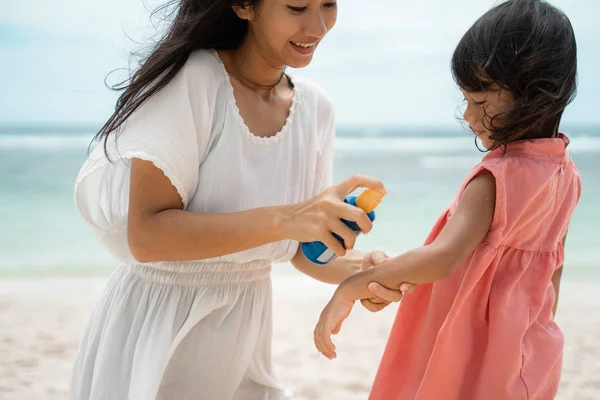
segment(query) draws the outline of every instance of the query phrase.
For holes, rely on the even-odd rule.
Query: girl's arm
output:
[[[496,185],[493,175],[489,172],[485,171],[475,177],[466,187],[454,213],[433,243],[410,251],[374,267],[349,277],[338,288],[333,297],[322,312],[314,332],[314,339],[317,349],[328,358],[332,359],[336,357],[335,345],[331,342],[331,335],[339,332],[343,322],[349,315],[355,301],[373,296],[368,287],[369,283],[376,282],[387,288],[399,287],[403,282],[418,284],[428,283],[444,279],[456,271],[467,259],[478,245],[483,241],[491,226],[495,210]]]
[[[553,312],[553,317],[555,317],[557,309],[559,297],[560,285],[562,274],[563,269],[563,265],[556,269],[551,279],[554,288],[555,294],[554,302],[552,310]],[[566,242],[567,233],[566,233],[562,240],[563,250]]]
[[[551,279],[553,287],[554,287],[555,295],[554,303],[552,308],[553,318],[557,315],[556,314],[558,304],[559,296],[560,284],[563,268],[562,264],[558,269],[556,269]]]
[[[387,259],[385,253],[378,251],[372,252],[368,255],[358,250],[349,250],[344,257],[339,257],[331,263],[326,265],[317,265],[309,261],[302,252],[300,247],[292,260],[292,264],[301,272],[315,279],[325,283],[334,284],[338,284],[350,276],[358,272],[379,264],[384,261],[382,259]],[[409,284],[402,284],[403,288],[391,289],[386,288],[379,285],[370,285],[371,294],[370,298],[361,300],[362,305],[371,312],[379,312],[393,302],[398,302],[402,299],[404,292],[409,293],[414,290],[414,286]]]
[[[321,241],[339,256],[346,254],[346,250],[331,233],[336,232],[348,243],[354,243],[355,232],[341,222],[340,218],[356,221],[364,234],[372,228],[372,223],[362,210],[343,202],[346,196],[359,187],[368,187],[386,193],[385,185],[377,179],[358,175],[329,188],[309,200],[297,204],[253,209],[239,212],[215,214],[198,213],[183,210],[182,201],[175,188],[161,170],[149,162],[134,158],[131,165],[128,223],[128,242],[131,253],[139,262],[200,260],[230,254],[281,240],[291,239],[301,241]]]
[[[492,223],[495,209],[496,189],[494,176],[488,171],[484,171],[476,176],[466,187],[460,199],[455,212],[448,221],[439,236],[429,245],[420,247],[405,253],[377,266],[351,276],[338,287],[339,294],[346,300],[353,301],[373,296],[367,287],[370,282],[376,282],[388,288],[398,288],[402,282],[409,282],[413,284],[424,284],[444,279],[454,273],[467,259],[486,236]]]

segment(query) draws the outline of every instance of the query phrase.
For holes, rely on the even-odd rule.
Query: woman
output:
[[[103,145],[95,148],[80,171],[74,192],[79,212],[92,225],[100,242],[123,263],[111,278],[95,308],[79,348],[72,383],[72,399],[282,399],[288,396],[274,375],[271,358],[271,263],[290,260],[298,269],[324,282],[338,283],[361,267],[363,254],[344,249],[331,233],[339,234],[351,250],[357,236],[340,221],[340,217],[356,221],[366,234],[372,226],[364,212],[341,201],[359,186],[385,191],[384,185],[376,179],[358,175],[331,187],[334,129],[332,101],[311,82],[284,74],[285,65],[299,68],[308,65],[318,44],[336,23],[336,2],[317,0],[262,1],[178,0],[171,27],[126,86],[113,114],[97,136]],[[320,240],[342,257],[326,267],[312,265],[299,251],[298,242]],[[379,297],[399,301],[400,293],[379,288]],[[371,310],[381,309],[389,302],[375,298],[364,305]]]

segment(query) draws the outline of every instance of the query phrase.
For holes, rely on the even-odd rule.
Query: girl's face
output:
[[[337,15],[337,2],[333,0],[262,0],[257,10],[250,8],[234,8],[240,18],[248,20],[250,25],[249,38],[265,58],[271,62],[274,66],[285,65],[295,68],[305,67],[311,62],[314,52],[320,42],[336,23]]]
[[[491,133],[489,129],[492,125],[492,119],[496,116],[512,109],[514,102],[514,98],[512,93],[506,90],[501,90],[497,87],[492,87],[489,91],[481,92],[471,92],[461,89],[467,104],[463,117],[466,122],[468,122],[471,129],[476,135],[486,150],[492,149],[494,142],[490,137]],[[502,122],[500,117],[493,120],[494,127],[498,128],[502,126]]]

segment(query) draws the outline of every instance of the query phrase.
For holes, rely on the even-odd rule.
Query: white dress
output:
[[[331,101],[319,88],[305,79],[293,78],[294,96],[289,116],[282,130],[272,137],[263,138],[252,135],[239,114],[228,75],[215,51],[204,50],[194,53],[173,80],[130,117],[116,139],[111,135],[108,144],[109,160],[105,157],[103,145],[97,145],[79,172],[75,187],[75,201],[79,212],[93,228],[100,243],[121,261],[96,305],[80,345],[72,380],[71,399],[84,400],[225,400],[284,399],[292,396],[279,384],[274,372],[271,357],[272,324],[271,319],[271,263],[289,261],[298,249],[298,242],[282,241],[229,255],[203,261],[138,263],[131,254],[126,243],[130,161],[133,157],[151,161],[166,174],[180,195],[186,210],[204,213],[221,213],[300,202],[316,194],[331,184],[334,132],[334,116]]]

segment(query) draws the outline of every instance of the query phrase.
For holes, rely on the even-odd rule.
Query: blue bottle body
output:
[[[302,250],[307,259],[316,264],[323,265],[330,263],[337,258],[337,255],[326,246],[326,245],[319,241],[307,242],[301,244]],[[360,232],[360,229],[356,222],[343,219],[340,219],[355,232]],[[343,201],[351,205],[356,206],[356,196],[349,196]],[[345,248],[345,244],[343,238],[334,233],[333,234]],[[375,212],[373,211],[367,214],[371,221],[374,221],[375,217]]]

